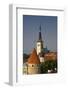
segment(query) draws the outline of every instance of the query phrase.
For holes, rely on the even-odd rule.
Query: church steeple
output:
[[[39,55],[42,51],[43,47],[43,43],[41,31],[41,26],[40,24],[39,31],[39,38],[37,42],[37,55]]]
[[[39,34],[39,41],[42,41],[42,37],[41,30],[41,26],[40,24],[39,31],[40,29]]]

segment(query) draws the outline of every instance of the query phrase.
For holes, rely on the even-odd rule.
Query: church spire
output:
[[[39,34],[39,41],[42,41],[42,37],[41,30],[41,26],[40,24],[39,31],[40,29]]]
[[[41,26],[40,24],[39,31],[39,38],[37,42],[37,55],[38,55],[42,52],[43,46],[42,36],[41,31]]]

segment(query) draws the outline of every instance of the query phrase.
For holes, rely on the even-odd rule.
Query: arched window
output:
[[[33,64],[32,67],[34,66]]]

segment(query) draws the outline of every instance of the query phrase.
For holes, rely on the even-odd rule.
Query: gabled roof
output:
[[[34,49],[32,53],[28,59],[28,64],[40,64],[40,61],[36,51],[34,47]]]

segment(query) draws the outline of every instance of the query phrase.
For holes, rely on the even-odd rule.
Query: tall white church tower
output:
[[[41,25],[40,27],[39,30],[40,28],[39,34],[39,38],[37,42],[36,49],[37,47],[37,55],[38,55],[42,52],[43,46],[42,36],[41,31]]]
[[[39,57],[41,63],[44,62],[44,57],[43,48],[43,44],[41,31],[41,25],[40,27],[39,30],[40,28],[39,35],[39,39],[38,39],[36,47],[37,47],[37,54]]]

